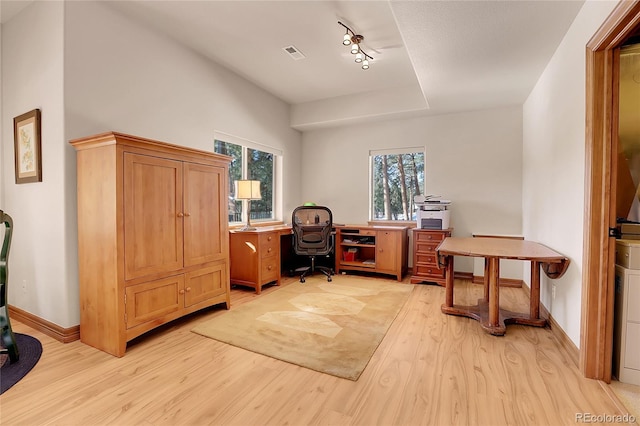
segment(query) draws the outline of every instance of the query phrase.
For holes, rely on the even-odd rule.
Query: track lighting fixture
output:
[[[351,44],[351,37],[348,31],[348,29],[345,35],[344,34],[343,45],[347,46]]]
[[[365,70],[369,69],[369,60],[373,60],[373,58],[361,49],[361,44],[364,39],[364,36],[357,34],[350,28],[338,20],[338,24],[345,28],[346,32],[343,38],[342,44],[346,46],[351,46],[351,53],[355,55],[355,63],[361,63],[361,68]]]

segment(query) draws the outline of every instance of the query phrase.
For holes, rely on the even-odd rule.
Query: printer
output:
[[[416,215],[417,227],[420,229],[448,229],[450,226],[450,212],[449,208],[451,204],[451,200],[443,200],[438,197],[440,196],[429,195],[425,196],[421,195],[417,195],[413,197],[416,210]]]

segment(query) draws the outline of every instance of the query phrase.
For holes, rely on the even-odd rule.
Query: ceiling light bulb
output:
[[[369,65],[368,60],[364,60],[362,63],[362,69],[365,70],[369,69]]]
[[[353,43],[351,50],[352,55],[353,54],[356,54],[360,51],[358,43]]]
[[[347,32],[344,36],[343,43],[343,45],[347,46],[351,44],[351,38]]]
[[[356,63],[359,63],[363,61],[363,54],[361,53],[357,53],[355,60]]]

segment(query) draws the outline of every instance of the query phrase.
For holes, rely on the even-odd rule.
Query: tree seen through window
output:
[[[378,154],[372,153],[371,157],[372,165],[372,220],[415,220],[416,216],[414,201],[414,195],[423,195],[424,181],[424,152],[409,152],[410,153],[387,154]]]
[[[230,156],[232,160],[229,169],[229,222],[247,222],[242,210],[243,206],[242,200],[235,200],[235,181],[242,179],[250,179],[260,181],[261,200],[253,200],[250,204],[250,220],[273,219],[274,158],[274,154],[215,139],[214,146],[214,152]]]

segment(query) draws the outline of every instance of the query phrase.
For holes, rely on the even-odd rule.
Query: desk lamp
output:
[[[251,226],[250,221],[250,204],[251,200],[261,200],[260,185],[260,181],[254,180],[236,180],[235,183],[235,200],[247,200],[247,224],[239,231],[245,231],[256,230],[256,228]]]

